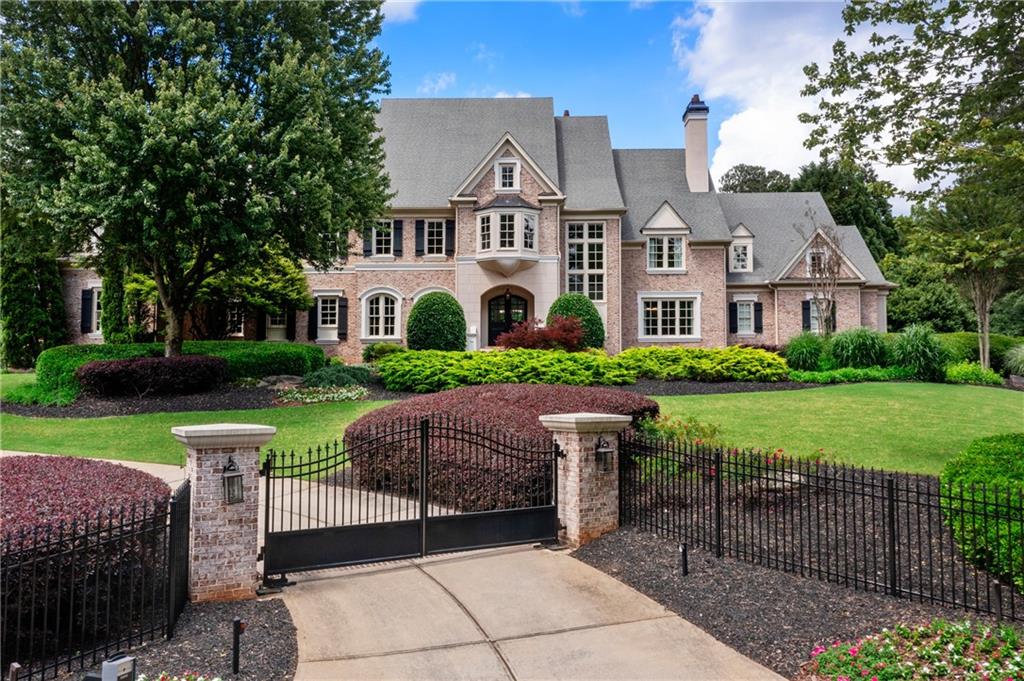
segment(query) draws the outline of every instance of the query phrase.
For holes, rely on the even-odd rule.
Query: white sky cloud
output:
[[[455,85],[457,78],[455,73],[451,72],[442,72],[437,74],[429,74],[424,76],[420,84],[417,88],[417,93],[425,95],[434,96],[450,88]]]
[[[382,8],[386,22],[392,22],[397,23],[411,21],[417,19],[417,9],[422,0],[385,0]]]
[[[529,93],[520,90],[515,92],[509,92],[504,90],[500,90],[494,94],[494,98],[527,98],[533,96]]]
[[[631,0],[628,7],[632,10],[644,9],[650,6],[654,3],[654,0]]]
[[[802,67],[812,62],[827,66],[833,42],[843,35],[842,4],[710,3],[702,0],[689,12],[676,18],[672,25],[674,54],[678,65],[705,100],[730,99],[738,111],[723,121],[718,131],[719,143],[711,162],[711,174],[718,181],[727,170],[738,163],[754,164],[795,174],[800,166],[820,158],[817,150],[808,150],[803,145],[810,127],[796,120],[799,113],[814,111],[816,101],[800,97],[800,91],[806,82]],[[903,168],[877,168],[879,176],[907,189],[914,184],[910,170]],[[893,202],[897,210],[906,211],[905,203]],[[698,34],[694,42],[690,36],[695,30]],[[856,36],[847,42],[858,42]]]

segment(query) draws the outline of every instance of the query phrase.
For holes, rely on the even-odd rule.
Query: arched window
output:
[[[366,298],[364,316],[366,327],[365,337],[370,338],[393,338],[398,337],[398,326],[399,304],[398,298],[390,293],[380,292]]]

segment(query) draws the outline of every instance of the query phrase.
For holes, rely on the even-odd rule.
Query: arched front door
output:
[[[527,301],[522,297],[506,292],[491,299],[488,303],[488,345],[494,346],[498,336],[506,331],[511,330],[514,325],[527,320]]]

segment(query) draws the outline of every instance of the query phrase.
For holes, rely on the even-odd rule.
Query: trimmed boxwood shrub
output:
[[[830,338],[829,352],[838,368],[850,367],[854,368],[883,367],[888,365],[888,348],[883,334],[867,328],[857,328],[835,334]]]
[[[965,361],[948,364],[945,369],[945,379],[947,383],[962,384],[1003,385],[1003,379],[998,373],[990,369],[983,369],[980,364]]]
[[[514,349],[512,350],[460,352],[425,351],[409,351],[388,355],[377,362],[377,370],[386,388],[395,391],[426,393],[452,389],[465,386],[498,383],[517,383],[585,385],[617,385],[634,383],[636,376],[600,351],[570,353],[563,351]]]
[[[614,362],[640,377],[664,380],[690,380],[711,382],[738,381],[774,382],[787,379],[788,369],[786,361],[776,354],[763,350],[741,346],[731,346],[725,348],[649,347],[627,349],[614,357]]]
[[[804,332],[792,338],[786,346],[784,354],[787,363],[790,368],[803,371],[815,371],[819,369],[819,364],[826,347],[826,341],[821,335],[810,332]]]
[[[306,375],[303,380],[304,385],[308,387],[341,387],[368,383],[371,379],[371,372],[367,367],[357,366],[336,365],[332,364]]]
[[[605,331],[603,322],[595,305],[587,296],[577,293],[567,293],[559,296],[550,307],[546,322],[551,325],[555,317],[573,317],[579,319],[584,329],[583,346],[591,348],[603,348],[605,339]]]
[[[394,353],[403,352],[407,349],[397,343],[378,342],[365,345],[362,352],[362,358],[365,363],[374,363],[386,356]]]
[[[974,362],[979,362],[978,334],[973,332],[938,333],[938,339],[946,351],[950,361],[957,362],[963,361]],[[990,360],[991,368],[999,373],[1004,373],[1006,369],[1006,355],[1014,346],[1023,343],[1024,339],[990,332]]]
[[[220,385],[226,380],[228,363],[224,358],[199,355],[185,355],[176,357],[149,357],[119,360],[104,360],[88,362],[76,370],[76,377],[83,391],[91,395],[108,396],[184,395],[208,391]]]
[[[538,494],[551,487],[550,466],[551,434],[539,422],[540,415],[579,412],[594,412],[630,415],[634,424],[658,414],[658,403],[638,394],[604,388],[542,385],[490,385],[461,388],[440,394],[422,396],[404,400],[366,414],[346,428],[345,443],[357,453],[359,443],[373,441],[372,445],[353,456],[350,474],[356,484],[369,489],[416,496],[420,464],[419,445],[415,425],[424,417],[441,427],[430,431],[428,489],[431,502],[457,511],[468,512],[532,506],[548,501]],[[388,436],[399,424],[404,431]]]
[[[947,354],[936,335],[929,327],[922,325],[911,325],[895,337],[891,346],[892,363],[897,366],[911,368],[916,379],[941,383],[944,379]]]
[[[407,339],[408,347],[413,350],[435,350],[458,351],[466,350],[466,323],[463,311],[455,297],[446,292],[431,292],[420,297],[413,306],[409,315],[407,327]]]
[[[1017,589],[1024,589],[1024,513],[1016,503],[1024,493],[1024,433],[1013,433],[977,439],[945,465],[940,477],[945,493],[956,498],[943,497],[947,521],[962,552],[973,564],[1001,577],[1012,577]],[[961,492],[968,499],[961,504]],[[977,522],[981,518],[987,518],[987,523]]]

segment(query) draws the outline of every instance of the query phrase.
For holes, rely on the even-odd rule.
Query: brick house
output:
[[[566,291],[584,293],[594,301],[606,323],[608,352],[649,344],[720,346],[736,343],[780,344],[801,331],[818,327],[808,274],[821,237],[815,226],[834,222],[819,193],[728,194],[715,191],[708,173],[707,106],[694,95],[683,116],[685,149],[613,149],[605,116],[553,116],[553,99],[384,99],[378,121],[385,138],[386,166],[395,194],[390,212],[367,235],[351,234],[352,255],[327,271],[306,270],[314,308],[247,320],[244,309],[230,311],[230,325],[236,336],[277,341],[314,342],[350,362],[359,361],[363,345],[377,341],[403,342],[408,313],[417,298],[430,291],[449,291],[461,302],[467,321],[467,348],[491,347],[497,335],[519,320],[545,317],[554,298]],[[863,326],[886,331],[886,297],[890,289],[855,225],[836,227],[844,260],[835,302],[837,330]],[[99,279],[92,271],[68,267],[63,271],[70,330],[76,342],[99,342]]]

